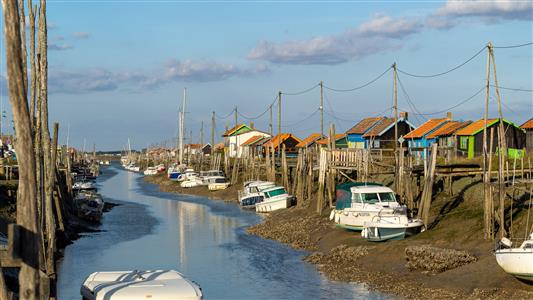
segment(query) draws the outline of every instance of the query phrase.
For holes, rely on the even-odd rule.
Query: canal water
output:
[[[176,269],[201,285],[205,299],[381,299],[385,296],[367,291],[364,285],[334,282],[328,280],[316,271],[315,267],[302,261],[303,251],[297,251],[276,242],[245,234],[246,228],[261,221],[259,216],[253,212],[240,209],[237,205],[195,196],[178,195],[159,191],[156,185],[144,182],[141,175],[123,170],[117,164],[103,168],[103,173],[98,179],[98,188],[105,200],[120,204],[105,214],[98,232],[86,234],[65,249],[64,258],[59,265],[58,284],[58,300],[81,299],[79,292],[83,280],[92,272],[99,271],[145,269]]]

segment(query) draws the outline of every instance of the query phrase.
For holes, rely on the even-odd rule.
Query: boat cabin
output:
[[[265,199],[271,198],[282,195],[286,195],[287,193],[287,192],[284,187],[280,186],[274,186],[276,187],[269,188],[263,191]]]
[[[337,186],[336,195],[336,209],[341,210],[347,208],[352,208],[354,204],[376,204],[382,206],[398,206],[394,191],[389,188],[376,183],[345,183]]]

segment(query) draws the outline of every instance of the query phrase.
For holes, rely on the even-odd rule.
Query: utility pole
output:
[[[397,68],[396,63],[393,64],[394,74],[394,97],[393,101],[394,101],[393,105],[394,109],[394,116],[395,124],[394,128],[395,132],[394,139],[395,139],[394,143],[394,147],[395,151],[395,153],[398,147],[398,112],[397,91]]]
[[[238,124],[238,109],[236,105],[234,110],[235,124],[235,129],[237,128]]]
[[[270,117],[269,120],[269,132],[272,137],[273,134],[273,120],[272,107],[272,103],[269,108]]]
[[[211,154],[213,154],[214,153],[214,149],[215,145],[214,146],[215,136],[215,113],[213,110],[212,115],[212,121],[211,138]]]
[[[282,93],[280,90],[278,93],[278,157],[280,157],[281,151],[280,147],[281,141],[281,102],[281,97]]]
[[[201,122],[200,137],[200,143],[203,148],[204,142],[204,124],[202,120]]]
[[[320,81],[320,108],[319,106],[320,112],[320,131],[322,137],[324,135],[323,112],[324,114],[323,99],[323,81]]]
[[[488,109],[490,86],[490,62],[492,45],[490,41],[487,45],[488,55],[487,53],[486,76],[486,85],[485,108],[484,117],[483,140],[483,171],[484,179],[483,177],[484,185],[484,218],[485,222],[484,227],[485,239],[489,239],[493,237],[493,233],[492,218],[493,212],[491,208],[489,203],[491,198],[489,194],[490,184],[490,174],[487,169],[488,168],[488,157],[487,136],[488,114]]]

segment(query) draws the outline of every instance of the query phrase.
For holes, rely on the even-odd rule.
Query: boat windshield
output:
[[[276,189],[271,191],[266,192],[268,198],[284,194],[286,194],[286,192],[284,188],[278,188],[280,189]]]
[[[216,178],[215,181],[215,183],[225,183],[225,181],[226,183],[225,178]]]
[[[377,202],[379,202],[378,194],[376,193],[361,193],[360,196],[363,203],[368,203],[373,204]]]
[[[388,193],[379,193],[379,195],[381,202],[396,202],[396,200],[394,194],[395,193],[386,192]]]

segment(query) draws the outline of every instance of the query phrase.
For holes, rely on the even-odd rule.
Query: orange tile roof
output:
[[[403,137],[406,139],[412,139],[421,138],[439,126],[440,126],[445,122],[448,120],[444,118],[445,119],[430,119],[423,124],[417,128],[411,131]]]
[[[263,137],[263,135],[257,135],[253,136],[247,140],[243,143],[242,142],[241,146],[248,146],[262,139]]]
[[[346,132],[348,134],[363,134],[378,122],[384,118],[382,117],[370,117],[362,120]]]
[[[327,145],[329,141],[329,137],[325,137],[317,141],[316,143],[323,145]],[[345,137],[347,135],[345,134],[336,134],[334,138],[335,138],[335,141],[339,140]]]
[[[521,124],[521,128],[526,129],[533,129],[533,118],[531,118],[522,125]]]
[[[363,138],[368,137],[373,137],[377,136],[390,125],[394,124],[394,119],[392,118],[383,118],[380,122],[367,132],[363,135]]]
[[[446,136],[450,135],[454,133],[458,130],[472,123],[471,121],[459,122],[461,121],[450,121],[439,128],[427,136],[428,139],[431,139],[442,136]]]
[[[320,133],[313,133],[296,145],[297,148],[305,148],[315,142],[322,137]]]
[[[202,145],[200,144],[188,144],[187,147],[189,147],[191,149],[198,149],[202,148]]]
[[[464,136],[467,135],[472,135],[477,133],[478,131],[483,129],[485,125],[484,120],[485,119],[480,119],[461,129],[456,132],[456,135]],[[497,119],[488,119],[487,122],[488,126],[491,126],[493,122],[495,122],[499,120]]]
[[[282,144],[287,139],[292,137],[293,138],[299,143],[302,141],[295,136],[289,133],[282,133],[273,137],[267,142],[264,145],[263,143],[263,147],[267,148],[270,147],[274,147],[275,150],[278,146],[278,144]]]

